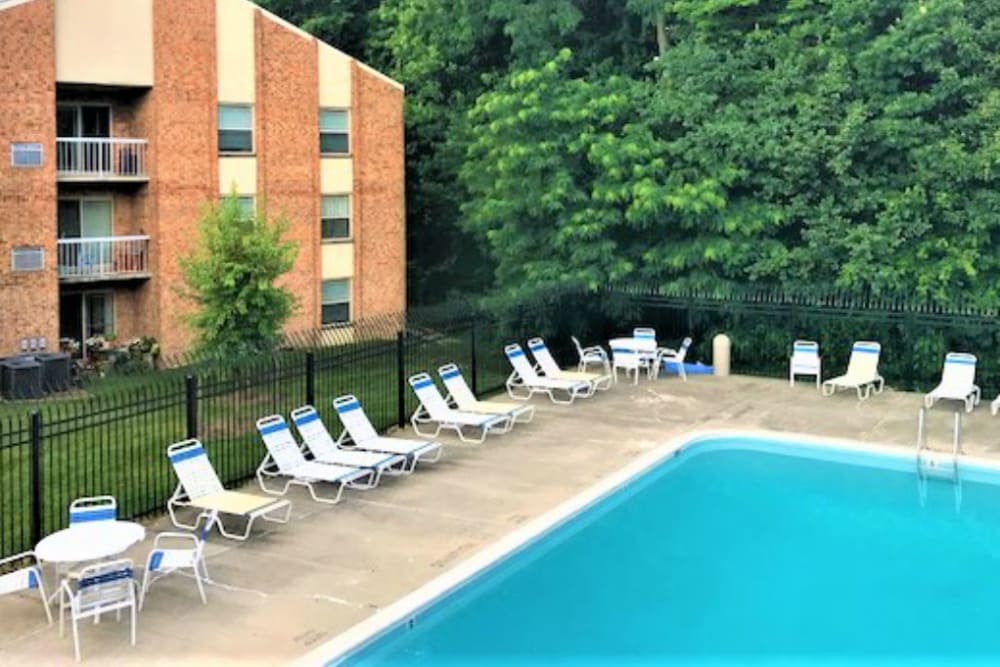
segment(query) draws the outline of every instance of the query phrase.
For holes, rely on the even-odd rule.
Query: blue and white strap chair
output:
[[[69,524],[71,528],[90,525],[96,522],[111,521],[117,520],[117,501],[112,495],[77,498],[70,504],[69,513]]]
[[[686,381],[686,375],[685,362],[687,354],[693,341],[691,337],[685,337],[682,342],[679,348],[675,350],[671,348],[658,348],[657,353],[657,359],[655,365],[655,377],[658,377],[660,370],[667,364],[673,364],[677,367],[679,375],[683,381]]]
[[[593,373],[582,371],[565,371],[560,368],[541,337],[535,337],[526,342],[536,362],[536,368],[547,378],[586,382],[592,386],[593,391],[603,391],[609,389],[612,385],[612,377],[610,373]]]
[[[619,370],[624,370],[627,380],[629,373],[633,373],[633,383],[638,384],[639,375],[643,367],[638,351],[631,347],[617,347],[611,346],[611,357],[613,380],[617,384]]]
[[[578,354],[578,371],[585,371],[589,370],[589,366],[593,364],[599,365],[606,373],[611,374],[611,367],[608,355],[604,348],[599,345],[584,347],[576,336],[570,336]]]
[[[185,532],[164,532],[157,534],[154,540],[153,548],[148,555],[139,598],[139,610],[142,610],[150,585],[167,575],[180,570],[190,570],[197,586],[202,603],[208,604],[203,582],[208,582],[209,578],[204,557],[204,547],[215,516],[211,514],[197,535]]]
[[[937,401],[942,399],[959,401],[963,402],[966,412],[972,412],[981,399],[981,390],[975,383],[977,360],[975,355],[964,353],[949,352],[946,356],[940,385],[924,396],[925,407],[930,408]]]
[[[795,340],[793,344],[793,349],[789,365],[789,378],[790,386],[794,386],[796,376],[802,375],[807,376],[814,376],[817,390],[821,385],[821,360],[818,341]]]
[[[44,585],[42,574],[36,558],[33,552],[28,551],[0,559],[0,596],[27,591],[38,591],[48,623],[52,625],[52,618]],[[17,567],[17,569],[7,570],[12,567]],[[31,565],[24,565],[30,561]]]
[[[278,500],[249,493],[225,490],[209,460],[202,443],[195,438],[171,444],[167,449],[167,456],[180,482],[166,504],[172,523],[180,528],[196,531],[202,518],[215,525],[224,537],[241,541],[248,539],[253,525],[257,518],[277,523],[287,523],[291,514],[292,504],[287,500]],[[222,515],[238,516],[245,521],[243,533],[229,532],[222,520]],[[178,514],[178,509],[191,509],[199,512],[194,522],[190,524],[182,522]]]
[[[872,392],[881,393],[884,388],[884,380],[878,372],[878,367],[881,347],[880,343],[872,341],[858,341],[853,344],[852,350],[846,374],[822,382],[822,392],[824,396],[831,396],[839,389],[856,389],[859,400],[865,400],[870,397]]]
[[[112,612],[116,612],[116,617],[120,622],[122,609],[128,609],[130,613],[131,645],[136,645],[137,605],[136,585],[133,575],[133,562],[129,559],[121,559],[88,566],[81,569],[77,578],[63,580],[60,589],[59,626],[60,636],[63,636],[64,616],[69,611],[72,628],[76,661],[80,661],[79,621],[92,618],[97,622],[102,615]]]
[[[483,442],[489,433],[507,433],[512,426],[513,420],[507,415],[473,413],[453,409],[448,405],[428,373],[419,373],[410,377],[408,381],[420,404],[411,417],[411,424],[417,433],[425,437],[437,437],[443,429],[454,430],[462,442],[479,444]],[[433,433],[422,432],[421,427],[427,424],[435,426]],[[478,437],[471,437],[466,434],[467,429],[478,430]]]
[[[513,369],[505,384],[509,397],[518,400],[527,400],[537,393],[546,394],[553,403],[569,405],[573,403],[577,397],[591,397],[594,392],[593,385],[586,382],[548,378],[540,376],[528,359],[520,345],[515,342],[504,347],[504,351]],[[565,394],[565,398],[557,397]]]
[[[497,414],[510,416],[513,422],[528,423],[532,421],[536,408],[532,405],[517,404],[501,401],[479,401],[466,382],[457,364],[451,363],[440,367],[438,373],[444,383],[448,393],[444,400],[463,411],[484,414]]]
[[[655,329],[646,327],[636,327],[633,331],[633,339],[636,351],[639,357],[640,363],[647,371],[650,378],[656,377],[656,365],[658,353],[658,347],[656,333]]]
[[[292,485],[304,486],[315,501],[333,504],[339,502],[345,487],[363,490],[372,488],[378,482],[381,472],[377,465],[362,467],[339,463],[307,461],[282,415],[273,415],[257,420],[256,425],[267,452],[256,473],[261,489],[273,495],[285,495]],[[317,495],[315,487],[317,483],[327,483],[335,486],[337,491],[334,497]],[[274,489],[268,487],[266,480],[284,480],[284,485]],[[376,455],[372,460],[391,464],[395,460],[383,455]],[[360,452],[343,452],[343,454],[360,454]]]

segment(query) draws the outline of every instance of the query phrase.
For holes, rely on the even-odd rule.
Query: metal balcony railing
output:
[[[148,180],[147,167],[147,139],[97,138],[57,138],[56,155],[57,178],[63,180]]]
[[[148,269],[149,263],[148,236],[113,236],[83,238],[61,239],[57,241],[58,268],[60,280],[66,282],[76,282],[138,278],[145,278],[149,276]]]

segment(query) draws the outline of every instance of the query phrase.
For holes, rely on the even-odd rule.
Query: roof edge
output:
[[[35,0],[0,0],[0,11],[2,11],[21,5],[29,3]]]

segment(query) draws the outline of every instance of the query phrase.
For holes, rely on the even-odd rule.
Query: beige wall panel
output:
[[[219,182],[220,194],[225,195],[231,194],[235,188],[236,194],[245,195],[256,194],[257,176],[256,157],[220,157],[219,162]]]
[[[321,193],[326,194],[350,194],[353,190],[353,165],[350,157],[339,157],[335,158],[321,158]]]
[[[153,51],[152,0],[56,0],[56,81],[95,84],[153,86]]]
[[[251,103],[255,102],[255,48],[254,5],[244,0],[217,0],[216,4],[217,22],[216,20],[218,69],[218,98],[220,102]]]
[[[352,278],[354,273],[354,242],[343,242],[341,243],[325,243],[322,247],[322,280]]]
[[[334,108],[349,108],[351,104],[351,58],[331,47],[321,42],[317,42],[319,53],[319,102],[321,107]]]

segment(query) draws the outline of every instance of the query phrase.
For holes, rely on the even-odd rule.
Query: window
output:
[[[233,197],[235,198],[244,217],[249,218],[253,217],[256,211],[255,204],[255,195],[222,195],[220,199],[220,203],[224,203],[228,198]]]
[[[329,195],[322,198],[321,211],[321,237],[323,241],[350,239],[350,201],[348,195]]]
[[[220,153],[253,153],[253,115],[251,107],[239,105],[219,105],[218,110],[218,144]]]
[[[44,249],[40,247],[21,246],[23,247],[16,247],[11,250],[11,268],[13,272],[25,272],[40,271],[44,269]]]
[[[320,154],[348,154],[350,147],[349,143],[348,114],[347,110],[321,110],[319,119],[320,135]]]
[[[42,166],[43,151],[41,143],[11,143],[11,166],[20,168],[37,167]]]
[[[321,299],[322,307],[321,320],[323,325],[346,323],[350,321],[350,280],[327,280],[322,282],[322,295]]]

